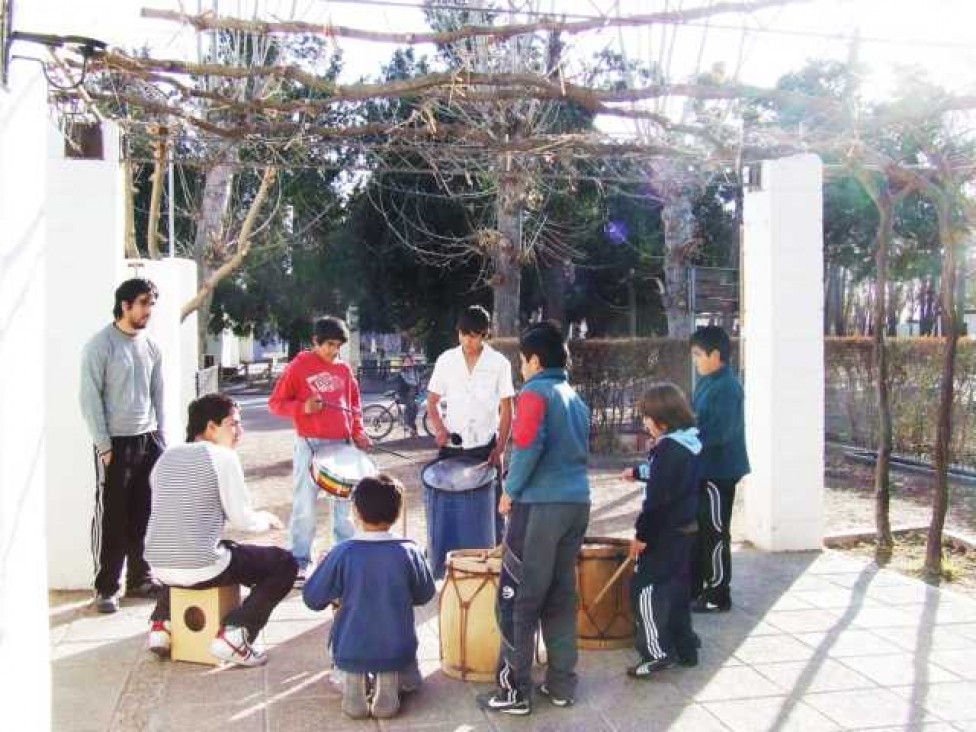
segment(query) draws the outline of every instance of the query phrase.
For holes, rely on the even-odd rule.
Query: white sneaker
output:
[[[153,653],[161,658],[166,658],[170,656],[171,648],[171,628],[170,621],[152,621],[148,641],[148,649]]]
[[[222,661],[246,667],[252,667],[264,665],[267,661],[267,654],[254,648],[249,641],[247,629],[241,627],[231,626],[223,626],[215,639],[211,642],[210,651],[213,656]]]

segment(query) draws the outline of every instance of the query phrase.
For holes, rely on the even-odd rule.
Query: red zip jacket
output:
[[[269,409],[274,415],[291,418],[299,437],[327,439],[343,439],[364,435],[359,387],[357,381],[348,364],[341,362],[327,363],[313,351],[305,351],[295,357],[277,383],[269,400]],[[304,414],[304,403],[315,394],[320,396],[324,405],[322,410],[314,414]]]

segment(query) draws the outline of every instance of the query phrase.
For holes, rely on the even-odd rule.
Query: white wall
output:
[[[745,503],[747,537],[759,548],[774,551],[820,549],[823,535],[824,379],[822,324],[823,295],[822,226],[822,165],[815,155],[802,155],[762,163],[761,190],[746,192],[744,203],[743,276],[743,366],[745,375],[747,440],[752,470],[741,491]]]
[[[50,441],[45,433],[45,412],[48,401],[43,365],[49,348],[42,322],[52,304],[44,275],[46,263],[45,240],[47,221],[44,200],[47,171],[43,163],[45,156],[45,133],[47,128],[46,85],[37,65],[15,62],[11,71],[9,90],[0,89],[0,311],[0,665],[4,697],[30,710],[31,723],[37,730],[50,728],[50,685],[47,588],[42,570],[47,560],[44,505],[48,465],[45,456]],[[71,303],[67,297],[64,306],[70,311]]]
[[[42,326],[49,356],[43,363],[47,403],[45,412],[47,483],[48,578],[52,589],[82,589],[91,587],[93,576],[90,535],[95,493],[95,473],[91,439],[79,408],[81,350],[94,333],[112,322],[113,293],[123,274],[124,213],[122,203],[122,175],[119,160],[119,136],[115,126],[102,125],[104,160],[81,160],[64,158],[64,139],[56,129],[48,132],[46,143],[47,182],[45,207],[48,223],[45,266],[48,307]]]
[[[166,441],[169,446],[185,441],[187,406],[196,396],[195,377],[198,363],[197,314],[193,313],[181,324],[179,318],[182,305],[196,293],[196,265],[192,260],[181,258],[168,258],[159,260],[126,260],[127,276],[140,276],[152,279],[159,291],[159,296],[147,329],[148,333],[158,342],[162,352],[164,376]]]

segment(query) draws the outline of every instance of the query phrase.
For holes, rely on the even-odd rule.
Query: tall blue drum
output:
[[[427,556],[435,578],[439,579],[444,576],[446,554],[457,549],[493,548],[496,544],[495,529],[495,499],[494,482],[497,476],[495,467],[473,458],[463,456],[440,459],[426,465],[420,473],[424,486],[427,527]]]

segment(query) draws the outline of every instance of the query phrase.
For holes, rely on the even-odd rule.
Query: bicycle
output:
[[[388,391],[383,394],[393,402],[389,405],[379,404],[373,404],[366,406],[363,410],[363,422],[366,433],[372,440],[381,440],[388,436],[396,425],[400,425],[406,434],[411,432],[410,426],[406,424],[406,414],[405,405],[399,398],[396,391]],[[427,411],[427,389],[422,389],[415,399],[418,408],[417,418],[421,420],[424,432],[429,436],[434,435]]]

